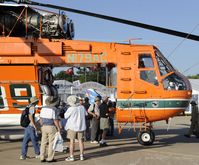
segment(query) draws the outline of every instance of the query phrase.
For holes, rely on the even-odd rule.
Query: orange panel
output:
[[[31,53],[31,43],[0,43],[0,55],[3,56],[1,55],[9,56],[16,55],[14,56],[21,55],[29,55],[30,57]]]
[[[91,49],[91,48],[90,44],[73,44],[69,45],[71,46],[73,50],[80,51],[90,51]],[[66,44],[66,46],[67,46],[67,45]]]
[[[0,81],[33,81],[37,80],[35,71],[35,67],[33,66],[0,66]]]
[[[37,49],[37,53],[40,55],[51,55],[53,56],[58,55],[62,55],[62,42],[51,42],[47,43],[38,43],[37,46],[38,46]]]

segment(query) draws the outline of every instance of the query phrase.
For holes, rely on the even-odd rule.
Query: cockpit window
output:
[[[163,83],[164,89],[167,90],[191,90],[191,88],[190,84],[186,78],[184,78],[184,76],[177,72],[175,73],[174,73],[165,78],[164,77]]]
[[[153,60],[150,54],[139,54],[138,65],[139,70],[140,74],[140,79],[141,79],[149,83],[157,86],[159,85],[157,79],[156,73],[154,69],[154,65]]]
[[[156,57],[158,64],[161,76],[163,76],[173,71],[175,71],[175,69],[173,67],[168,61],[162,54],[159,50],[156,50],[155,53],[156,53]]]
[[[140,73],[140,79],[141,79],[151,84],[158,86],[159,84],[158,83],[156,74],[154,70],[141,70]]]
[[[153,60],[152,59],[150,54],[141,54],[140,56],[139,54],[138,68],[154,68]]]

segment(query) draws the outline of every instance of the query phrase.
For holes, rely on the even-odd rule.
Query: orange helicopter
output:
[[[151,123],[157,121],[166,120],[185,111],[192,96],[192,91],[191,86],[187,78],[177,71],[174,68],[158,49],[158,48],[152,45],[139,45],[131,44],[72,40],[74,36],[74,26],[72,21],[66,15],[43,11],[41,12],[30,5],[42,6],[86,15],[152,30],[193,40],[199,41],[199,36],[164,28],[108,16],[49,4],[44,4],[27,0],[10,0],[11,2],[24,3],[22,4],[0,4],[0,106],[0,125],[12,125],[19,124],[19,120],[21,112],[28,103],[29,98],[36,95],[40,100],[39,105],[43,107],[46,97],[51,96],[58,100],[58,93],[56,88],[53,84],[53,79],[52,68],[58,66],[85,66],[96,65],[107,68],[109,74],[113,68],[117,68],[117,82],[112,82],[109,77],[107,81],[111,87],[114,83],[117,91],[116,119],[119,124],[119,130],[122,131],[122,123],[134,123],[134,129],[136,123],[140,123],[140,129],[137,137],[140,144],[145,145],[149,145],[153,143],[155,138]],[[5,0],[0,0],[1,3]]]

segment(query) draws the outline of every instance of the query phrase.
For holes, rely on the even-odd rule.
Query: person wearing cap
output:
[[[88,113],[92,115],[93,117],[91,121],[91,143],[97,144],[99,139],[99,130],[100,132],[99,127],[100,122],[99,113],[99,105],[101,104],[101,100],[99,96],[98,95],[95,99],[95,103],[90,105],[89,110],[88,108]]]
[[[84,144],[83,140],[84,136],[84,132],[86,129],[86,122],[85,117],[87,114],[86,110],[85,109],[82,105],[79,104],[79,100],[78,99],[75,95],[72,95],[67,98],[67,103],[68,103],[70,107],[69,107],[64,115],[67,120],[65,127],[65,129],[67,132],[67,138],[70,139],[70,148],[69,146],[70,152],[70,156],[65,159],[67,161],[72,161],[76,160],[74,158],[75,142],[74,144],[76,137],[77,137],[79,143],[80,155],[80,160],[84,160]]]
[[[35,114],[36,108],[34,107],[38,104],[39,100],[38,98],[34,96],[35,97],[31,97],[29,101],[31,103],[28,105],[29,109],[29,117],[30,123],[25,129],[25,131],[22,144],[21,153],[20,159],[23,160],[27,159],[28,144],[31,139],[33,145],[34,151],[36,155],[35,158],[39,158],[40,152],[40,148],[38,142],[37,133],[37,129],[35,119]]]
[[[191,103],[190,103],[192,107],[191,118],[191,123],[190,128],[187,134],[183,135],[186,137],[190,138],[192,134],[193,135],[195,135],[198,139],[199,137],[199,111],[196,101],[191,101]]]
[[[54,158],[54,153],[53,146],[56,132],[60,132],[59,117],[59,113],[56,107],[59,103],[59,99],[54,99],[53,96],[50,96],[46,98],[45,102],[46,106],[45,106],[41,109],[40,116],[40,123],[42,127],[41,129],[42,133],[41,145],[41,149],[40,158],[41,162],[53,162],[57,161]],[[46,151],[48,145],[48,149],[47,158],[46,155]]]

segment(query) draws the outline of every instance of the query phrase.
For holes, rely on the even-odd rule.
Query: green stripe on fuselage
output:
[[[186,108],[189,104],[189,100],[118,100],[117,103],[117,107],[122,108],[139,108],[154,109],[161,108],[161,109],[163,108],[167,109],[165,108]]]

